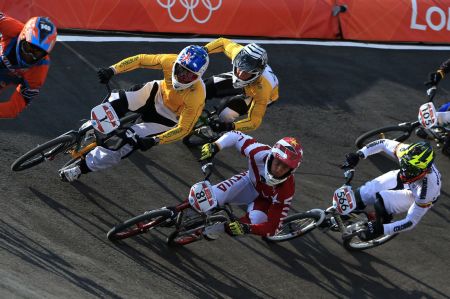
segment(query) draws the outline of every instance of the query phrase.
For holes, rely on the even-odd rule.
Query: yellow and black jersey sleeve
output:
[[[271,97],[273,92],[273,89],[271,85],[265,78],[261,77],[261,79],[246,87],[245,88],[245,94],[253,99],[246,118],[238,121],[234,123],[235,129],[236,130],[244,132],[251,131],[257,129],[261,124]]]
[[[226,56],[232,60],[240,51],[243,47],[243,46],[228,39],[224,38],[219,38],[213,41],[212,41],[206,45],[205,46],[210,54],[223,52]]]
[[[125,59],[117,63],[112,66],[114,69],[116,74],[121,73],[127,72],[138,68],[159,69],[163,70],[165,80],[169,79],[170,80],[172,69],[173,64],[176,59],[177,55],[175,54],[139,54]]]

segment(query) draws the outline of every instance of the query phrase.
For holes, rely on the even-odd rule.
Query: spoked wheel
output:
[[[356,139],[355,144],[357,148],[361,148],[371,142],[380,139],[389,139],[398,141],[402,142],[409,138],[412,132],[418,125],[414,124],[405,124],[393,126],[389,126],[376,129],[370,131],[363,134]]]
[[[162,224],[171,217],[172,211],[165,209],[161,209],[148,212],[130,219],[112,228],[107,234],[107,238],[112,241],[117,240],[123,239],[138,235],[146,232]]]
[[[315,229],[320,219],[323,219],[324,213],[323,211],[315,209],[304,213],[295,214],[288,217],[284,220],[281,228],[274,236],[264,237],[265,240],[271,242],[278,242],[287,241],[304,235]]]
[[[27,169],[37,165],[45,161],[53,160],[57,155],[64,152],[72,146],[75,141],[75,135],[63,135],[38,146],[17,159],[11,166],[11,170],[15,171],[19,171]]]
[[[399,234],[385,235],[381,236],[377,238],[370,240],[361,240],[358,234],[354,234],[350,237],[344,237],[343,245],[347,250],[352,251],[360,251],[376,247],[386,243],[396,237]],[[368,221],[366,214],[362,213],[358,214],[350,213],[350,218],[346,221],[345,226],[351,225],[355,227],[364,227]]]
[[[188,224],[184,227],[171,233],[167,239],[167,245],[174,247],[183,246],[205,238],[208,239],[208,236],[203,236],[203,232],[205,228],[205,220],[198,218],[198,219]],[[222,215],[214,215],[208,218],[207,225],[215,225],[223,223],[229,220],[228,218]]]

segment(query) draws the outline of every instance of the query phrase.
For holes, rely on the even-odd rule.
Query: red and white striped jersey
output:
[[[285,217],[286,219],[295,191],[295,183],[294,176],[290,175],[288,179],[279,185],[271,186],[265,184],[264,174],[265,164],[270,153],[271,147],[267,145],[257,142],[254,138],[239,131],[230,131],[217,140],[216,143],[221,149],[233,146],[244,155],[248,158],[249,168],[248,174],[254,187],[259,194],[259,199],[270,201],[270,206],[267,213],[268,221],[264,223],[256,224],[251,224],[251,230],[253,234],[262,235],[273,235],[281,225]]]

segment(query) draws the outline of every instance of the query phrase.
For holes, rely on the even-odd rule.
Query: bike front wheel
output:
[[[264,237],[265,240],[271,242],[281,242],[290,240],[298,237],[303,236],[315,229],[318,225],[320,220],[324,218],[324,212],[320,210],[313,210],[302,213],[295,214],[288,217],[284,220],[281,228],[272,236]]]
[[[418,127],[414,124],[400,125],[392,126],[388,126],[372,130],[365,133],[359,136],[355,141],[355,145],[357,148],[361,148],[373,141],[380,139],[389,139],[401,142],[407,140],[410,136],[415,127]]]
[[[21,171],[35,166],[45,161],[53,160],[57,155],[64,152],[68,149],[74,144],[76,136],[72,134],[62,135],[43,144],[39,145],[30,151],[18,158],[11,166],[11,170],[16,171]]]
[[[171,233],[167,239],[167,244],[172,247],[177,247],[186,245],[200,240],[204,237],[208,238],[208,236],[203,236],[203,232],[205,229],[206,225],[219,225],[228,221],[228,217],[221,215],[214,215],[209,217],[207,222],[203,219],[199,219],[192,222],[182,228]]]
[[[112,241],[124,239],[141,234],[145,233],[151,229],[161,225],[168,219],[172,216],[172,212],[168,209],[163,209],[157,210],[150,211],[130,219],[124,222],[113,227],[107,234],[107,238]]]

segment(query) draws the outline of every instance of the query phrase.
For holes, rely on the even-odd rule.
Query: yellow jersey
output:
[[[235,130],[244,131],[251,131],[257,129],[260,125],[266,111],[267,105],[278,100],[279,96],[278,91],[278,80],[270,67],[268,65],[259,79],[244,87],[244,89],[246,96],[251,97],[252,101],[246,118],[238,121],[234,123]],[[229,58],[233,60],[243,47],[243,46],[228,39],[224,38],[219,38],[205,45],[207,49],[208,53],[217,53],[222,52]]]
[[[160,84],[164,105],[178,116],[178,125],[171,129],[158,135],[161,144],[170,143],[181,139],[190,133],[202,112],[205,104],[206,92],[205,86],[202,80],[199,80],[190,87],[184,90],[176,91],[172,85],[172,68],[177,58],[177,54],[140,54],[135,56],[129,57],[117,63],[112,66],[116,74],[130,71],[138,68],[159,69],[163,71],[164,79],[160,80]]]

